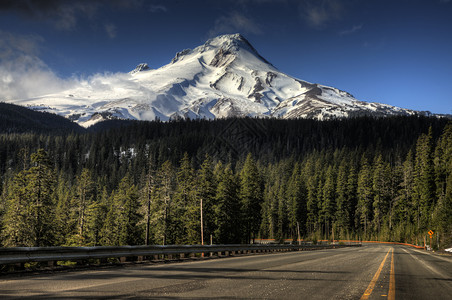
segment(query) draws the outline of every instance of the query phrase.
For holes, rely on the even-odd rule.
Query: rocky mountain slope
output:
[[[53,112],[66,117],[86,127],[106,119],[167,120],[178,118],[217,118],[251,116],[256,117],[299,118],[315,118],[321,120],[331,118],[370,114],[375,115],[412,115],[418,112],[384,104],[359,101],[350,94],[335,88],[311,83],[297,79],[281,72],[261,56],[247,40],[240,34],[220,36],[209,40],[204,44],[192,50],[188,49],[177,53],[170,63],[158,69],[153,70],[145,63],[140,64],[130,73],[98,77],[80,84],[63,92],[29,99],[20,99],[9,102],[32,107],[34,109]]]

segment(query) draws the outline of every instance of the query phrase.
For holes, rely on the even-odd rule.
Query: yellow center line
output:
[[[388,300],[395,300],[395,281],[394,262],[394,250],[392,249],[391,261],[390,278],[389,288],[388,295]]]
[[[384,259],[380,265],[372,280],[371,281],[366,290],[360,299],[363,300],[368,299],[372,292],[376,284],[384,265],[387,258],[392,248],[390,249],[389,249]]]

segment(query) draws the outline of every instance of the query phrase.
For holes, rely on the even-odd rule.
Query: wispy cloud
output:
[[[262,31],[258,23],[256,23],[253,19],[249,18],[238,12],[232,12],[226,16],[222,16],[216,20],[213,28],[208,32],[208,36],[211,37],[218,36],[216,35],[227,33],[236,33],[236,32],[248,34],[262,34]]]
[[[61,30],[72,30],[76,27],[77,23],[80,18],[93,18],[104,1],[100,0],[86,1],[50,0],[16,0],[12,1],[2,1],[0,5],[0,10],[6,11],[10,11],[18,13],[24,17],[38,20],[48,22],[54,25],[55,28]]]
[[[317,29],[321,29],[325,27],[331,21],[340,19],[343,15],[344,11],[343,3],[338,0],[305,0],[300,4],[299,8],[301,16],[309,26]]]
[[[114,24],[108,23],[104,25],[105,30],[107,34],[109,37],[109,38],[113,39],[115,38],[117,33],[116,32],[116,26]]]
[[[288,2],[292,0],[232,0],[230,1],[235,2],[244,5],[253,4],[257,4],[274,3],[279,3]]]
[[[26,99],[61,92],[65,90],[77,87],[84,87],[88,86],[94,88],[113,89],[114,86],[120,83],[125,86],[129,86],[135,84],[127,79],[131,76],[126,73],[99,73],[91,75],[87,77],[78,77],[62,78],[57,74],[39,58],[43,38],[36,35],[15,35],[0,30],[0,101],[4,101],[20,99]]]
[[[349,29],[344,30],[339,32],[339,35],[343,35],[342,36],[346,35],[350,35],[355,33],[361,30],[363,26],[361,23],[360,25],[356,25]]]
[[[144,0],[9,0],[5,1],[0,1],[0,11],[7,11],[16,13],[27,19],[32,19],[49,23],[59,30],[68,31],[74,30],[80,22],[80,20],[86,19],[92,22],[98,22],[97,18],[102,10],[106,8],[121,9],[136,9],[141,8],[144,4]]]
[[[58,91],[67,87],[70,82],[61,79],[38,57],[40,50],[40,45],[43,41],[42,37],[34,35],[20,36],[5,32],[0,30],[0,100],[16,99],[21,98],[32,97]]]
[[[154,13],[163,12],[167,12],[168,10],[166,6],[162,5],[150,5],[149,10],[150,12]]]

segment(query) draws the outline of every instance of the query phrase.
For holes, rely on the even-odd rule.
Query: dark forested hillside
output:
[[[72,131],[80,133],[85,131],[85,129],[65,118],[54,114],[43,112],[34,111],[24,107],[0,102],[0,133],[21,133],[25,132],[44,133],[57,133],[72,132]]]
[[[0,210],[2,224],[0,238],[4,246],[73,245],[116,245],[152,243],[179,244],[201,243],[200,205],[203,201],[203,232],[206,243],[212,235],[213,243],[230,243],[249,242],[254,238],[295,239],[299,234],[306,239],[354,238],[420,242],[430,229],[437,234],[434,247],[443,247],[452,243],[452,124],[443,119],[421,117],[361,118],[329,121],[261,119],[228,119],[212,121],[203,120],[164,122],[138,122],[116,123],[113,129],[100,126],[91,133],[32,134],[0,134],[0,175],[2,180]]]

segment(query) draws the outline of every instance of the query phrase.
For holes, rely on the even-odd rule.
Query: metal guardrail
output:
[[[29,262],[76,261],[82,260],[130,257],[149,257],[157,255],[180,255],[202,253],[215,253],[220,254],[225,253],[225,255],[240,253],[265,252],[286,251],[316,250],[355,246],[357,245],[309,245],[277,244],[251,244],[249,245],[172,245],[161,246],[157,245],[151,246],[112,246],[90,247],[28,247],[0,248],[0,265],[25,263]]]

